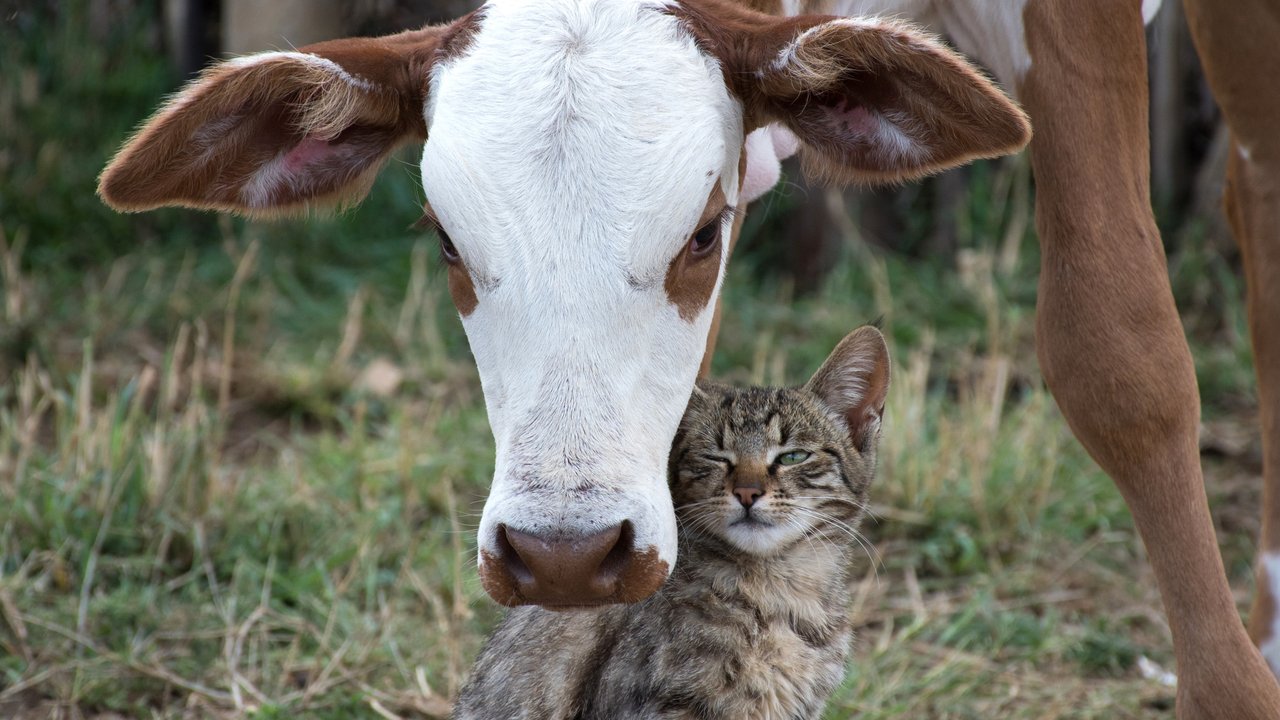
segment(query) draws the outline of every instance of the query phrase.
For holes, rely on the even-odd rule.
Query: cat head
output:
[[[835,542],[855,531],[866,504],[866,489],[873,476],[880,425],[890,376],[888,350],[882,334],[868,325],[853,332],[840,343],[805,386],[798,388],[736,388],[703,382],[695,389],[673,444],[669,477],[677,515],[684,533],[715,538],[752,555],[769,556],[816,537]]]

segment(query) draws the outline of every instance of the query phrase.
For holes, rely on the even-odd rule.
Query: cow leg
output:
[[[1280,281],[1280,196],[1280,156],[1273,154],[1269,164],[1243,159],[1241,140],[1233,138],[1233,154],[1228,163],[1227,206],[1229,219],[1243,255],[1248,297],[1247,305],[1257,377],[1264,464],[1262,521],[1256,589],[1249,625],[1250,635],[1262,650],[1274,673],[1280,678],[1280,506]]]
[[[1023,18],[1032,65],[1019,88],[1035,129],[1031,155],[1037,182],[1037,226],[1042,246],[1037,329],[1039,359],[1047,382],[1076,437],[1115,482],[1131,510],[1157,578],[1172,633],[1179,674],[1178,716],[1184,720],[1274,720],[1280,707],[1280,690],[1245,632],[1229,590],[1207,504],[1198,452],[1199,401],[1193,365],[1169,287],[1166,260],[1149,201],[1146,58],[1140,3],[1109,0],[1030,0]]]
[[[1232,136],[1225,200],[1228,218],[1242,253],[1248,295],[1247,306],[1256,368],[1264,458],[1263,523],[1255,598],[1249,624],[1250,634],[1276,674],[1280,675],[1280,525],[1280,265],[1280,129],[1280,100],[1274,82],[1280,75],[1280,50],[1275,43],[1280,34],[1280,9],[1267,0],[1238,0],[1227,6],[1203,0],[1186,0],[1187,17],[1211,87],[1223,110]]]

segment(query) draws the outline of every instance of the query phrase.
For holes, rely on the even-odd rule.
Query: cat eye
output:
[[[801,450],[793,450],[776,456],[776,462],[781,465],[787,466],[800,464],[811,457],[812,453]]]

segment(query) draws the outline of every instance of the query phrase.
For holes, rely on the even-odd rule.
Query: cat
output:
[[[818,718],[843,677],[852,635],[848,613],[850,579],[858,549],[857,528],[866,504],[890,373],[887,347],[879,330],[866,325],[847,336],[803,388],[736,388],[705,382],[695,388],[669,454],[669,481],[679,523],[679,558],[671,576],[655,595],[637,604],[558,612],[530,606],[513,609],[487,642],[454,708],[455,720],[637,720],[654,718],[700,720],[785,720]]]

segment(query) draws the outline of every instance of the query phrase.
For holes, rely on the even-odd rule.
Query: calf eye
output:
[[[704,257],[712,252],[718,245],[721,233],[722,218],[718,216],[696,231],[690,241],[689,247],[692,256],[696,258]]]
[[[812,456],[810,452],[799,450],[794,450],[778,455],[775,461],[782,465],[796,465],[803,462]]]
[[[428,210],[418,221],[413,224],[413,228],[433,230],[439,238],[441,255],[445,262],[451,265],[459,263],[461,259],[459,254],[451,239],[435,217]]]
[[[444,260],[450,264],[457,264],[460,260],[460,256],[450,237],[442,228],[437,227],[437,231],[440,241],[441,254]]]

